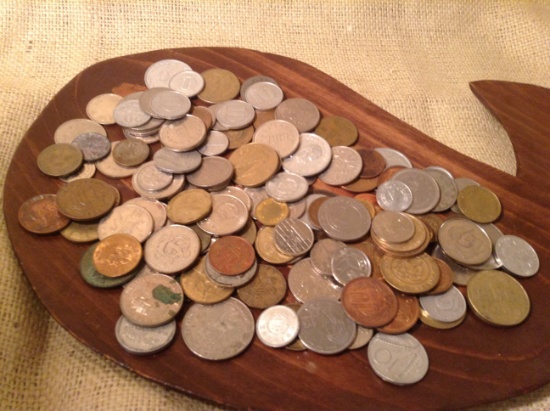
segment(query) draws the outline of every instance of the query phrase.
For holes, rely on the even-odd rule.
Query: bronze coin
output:
[[[33,197],[24,202],[19,209],[18,214],[18,219],[20,223],[26,230],[36,234],[49,234],[57,232],[64,228],[70,223],[70,219],[59,213],[56,204],[56,194],[42,194]]]
[[[219,273],[225,275],[238,275],[243,273],[252,267],[256,258],[254,248],[248,241],[241,237],[237,236],[226,236],[218,239],[209,249],[208,256],[211,266]]]
[[[210,130],[213,124],[213,119],[212,115],[208,109],[204,107],[200,106],[192,106],[191,113],[193,115],[201,119],[205,124],[207,130]]]
[[[440,276],[439,280],[435,287],[427,293],[429,295],[440,294],[445,292],[450,289],[453,284],[454,274],[452,269],[447,263],[440,259],[433,257],[434,260],[439,268]]]
[[[57,194],[56,203],[57,207],[62,214],[75,221],[82,222],[97,219],[107,214],[113,207],[117,199],[117,192],[114,187],[100,180],[88,178],[73,181],[60,188]]]
[[[314,227],[320,227],[320,225],[318,215],[319,209],[324,202],[325,202],[332,197],[325,196],[327,197],[320,197],[314,200],[309,206],[307,210],[308,216],[310,220]]]
[[[253,138],[253,135],[255,130],[253,126],[250,126],[243,129],[222,131],[227,137],[229,141],[229,149],[231,150],[236,149],[242,146],[251,142]]]
[[[388,334],[400,334],[406,332],[416,324],[419,318],[420,312],[420,306],[417,297],[397,292],[396,295],[398,306],[397,313],[393,320],[384,326],[377,329],[377,331]]]
[[[365,327],[380,327],[385,325],[392,321],[397,314],[398,306],[397,298],[391,288],[382,281],[371,277],[360,277],[350,281],[344,286],[341,297],[341,301],[345,311],[350,318],[357,323]]]
[[[135,139],[127,139],[120,142],[114,146],[112,156],[116,163],[124,167],[133,167],[141,165],[148,158],[150,151],[149,145],[142,141]]]
[[[240,299],[248,306],[253,308],[264,309],[277,304],[285,297],[287,289],[287,284],[284,275],[276,268],[270,265],[264,264],[258,264],[258,271],[252,280],[244,286],[237,289],[237,293]]]
[[[60,177],[70,175],[79,169],[82,165],[84,157],[82,151],[73,145],[64,143],[58,143],[47,147],[38,155],[37,164],[40,170],[45,174],[54,177]]]
[[[386,167],[386,163],[384,157],[378,152],[373,149],[369,149],[361,147],[355,149],[360,155],[363,161],[363,169],[360,175],[361,178],[373,178],[379,176]]]
[[[351,146],[358,140],[358,131],[355,125],[349,120],[345,118],[337,116],[328,116],[322,118],[320,122],[315,129],[315,133],[324,138],[328,142],[331,147],[338,146]]]
[[[381,185],[386,182],[392,179],[397,173],[405,168],[406,167],[400,166],[393,166],[385,169],[378,177],[378,185]]]
[[[380,183],[379,182],[380,177],[375,177],[373,178],[359,178],[352,182],[346,185],[341,186],[346,190],[355,193],[364,193],[372,191],[377,188]]]
[[[141,243],[134,237],[128,234],[118,233],[110,236],[99,242],[99,243],[93,254],[93,265],[98,272],[108,277],[119,277],[128,274],[137,267],[141,260],[143,253]]]

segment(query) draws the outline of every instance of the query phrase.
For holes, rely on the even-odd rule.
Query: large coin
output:
[[[33,197],[24,202],[19,209],[18,214],[18,219],[20,223],[26,230],[36,234],[48,234],[56,232],[66,227],[71,221],[59,212],[56,205],[56,195],[52,194],[42,194]]]
[[[116,198],[116,193],[112,186],[100,180],[99,179],[83,179],[75,180],[60,188],[57,194],[56,204],[60,212],[69,218],[76,221],[87,221],[96,219],[101,217],[109,212],[115,204]]]

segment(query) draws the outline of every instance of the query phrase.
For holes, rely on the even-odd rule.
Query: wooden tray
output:
[[[93,65],[74,78],[52,99],[21,141],[7,174],[4,196],[4,211],[11,241],[22,268],[36,294],[54,318],[79,340],[106,357],[146,378],[206,400],[239,408],[268,409],[364,410],[369,409],[451,409],[491,402],[525,393],[550,381],[550,326],[546,316],[550,309],[550,283],[547,270],[550,262],[550,219],[547,207],[550,203],[550,187],[547,179],[549,151],[548,131],[532,135],[512,135],[519,166],[518,177],[514,177],[465,156],[439,143],[381,109],[336,80],[310,66],[289,58],[242,49],[218,48],[189,48],[158,51],[116,58]],[[154,356],[141,357],[128,354],[118,344],[114,336],[115,323],[119,316],[119,289],[103,290],[90,287],[81,278],[78,271],[80,257],[88,246],[71,244],[60,236],[36,236],[24,231],[18,224],[17,211],[25,200],[39,193],[56,193],[62,183],[42,174],[35,165],[38,153],[52,143],[55,129],[66,120],[86,117],[85,105],[95,95],[143,84],[145,69],[154,62],[166,58],[182,59],[199,72],[214,67],[232,70],[241,80],[260,74],[277,78],[287,97],[304,97],[315,103],[324,115],[339,115],[354,121],[360,132],[360,144],[369,147],[392,147],[405,153],[416,167],[439,165],[447,168],[457,177],[473,178],[494,191],[502,201],[504,211],[498,226],[505,232],[522,236],[534,246],[541,260],[541,271],[532,278],[521,280],[532,300],[532,313],[522,326],[507,329],[488,326],[469,313],[464,323],[456,329],[440,331],[419,324],[411,331],[426,347],[430,360],[430,369],[424,380],[412,386],[400,387],[385,383],[375,376],[369,367],[365,349],[334,356],[267,348],[256,339],[245,353],[229,361],[209,362],[192,355],[183,342],[179,331],[176,340],[166,351]],[[112,181],[99,174],[95,177],[108,181],[120,190],[124,201],[135,196],[128,179]],[[123,139],[119,126],[108,126],[110,140]],[[548,115],[547,98],[532,105],[532,109]],[[477,92],[492,94],[493,89],[483,90],[484,83],[478,83]],[[521,108],[531,94],[529,90],[522,95]],[[520,115],[514,119],[521,126],[526,118]]]

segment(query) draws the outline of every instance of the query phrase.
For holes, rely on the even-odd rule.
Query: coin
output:
[[[150,161],[140,166],[134,174],[132,178],[132,184],[135,185],[134,189],[138,188],[143,191],[150,192],[157,192],[170,186],[174,179],[174,176],[170,173],[164,172],[156,167],[153,161]]]
[[[346,247],[346,246],[343,242],[328,238],[324,238],[316,242],[311,250],[310,255],[311,263],[316,272],[323,276],[332,277],[332,258],[336,252]]]
[[[335,283],[330,277],[320,275],[315,270],[309,258],[304,258],[292,266],[288,275],[288,286],[294,297],[299,301],[303,303],[320,299],[328,299],[338,301],[342,292],[342,287]]]
[[[195,302],[203,304],[214,304],[225,300],[230,297],[234,290],[233,288],[219,285],[209,279],[205,272],[205,265],[206,257],[203,256],[190,268],[179,276],[179,280],[185,295],[190,299]]]
[[[467,297],[469,305],[477,316],[484,321],[497,326],[513,326],[522,323],[527,317],[530,311],[530,301],[528,295],[523,287],[519,282],[509,275],[497,270],[489,270],[485,271],[481,271],[474,275],[468,283],[467,290]]]
[[[490,190],[488,188],[474,185],[470,185],[460,190],[457,201],[460,212],[473,221],[480,223],[490,223],[496,220],[501,215],[501,205],[497,196]]]
[[[225,275],[215,270],[211,265],[209,255],[207,254],[205,262],[205,274],[213,281],[219,285],[227,287],[231,287],[236,288],[241,287],[250,282],[255,276],[258,270],[258,264],[257,260],[254,260],[253,264],[248,270],[241,274],[233,275]]]
[[[354,321],[360,325],[371,328],[383,326],[387,324],[394,318],[397,313],[398,305],[395,295],[391,288],[384,282],[378,279],[365,277],[360,277],[347,282],[343,289],[341,299],[342,305],[347,315]]]
[[[269,110],[274,109],[283,101],[284,95],[282,90],[278,85],[268,81],[262,81],[249,85],[246,89],[244,95],[244,99],[256,109],[259,110]],[[241,94],[242,92],[242,86],[241,88]]]
[[[355,149],[360,156],[362,160],[362,168],[359,175],[363,178],[373,178],[379,176],[386,167],[386,163],[384,158],[377,150],[369,149],[362,147]]]
[[[164,123],[159,130],[159,137],[162,144],[166,147],[177,152],[187,152],[195,149],[205,142],[207,130],[203,121],[199,118],[193,115],[187,115],[182,118],[177,120]]]
[[[333,253],[331,259],[331,268],[334,279],[340,284],[345,285],[354,278],[367,277],[371,276],[372,268],[371,262],[366,254],[359,249],[351,247],[346,247],[338,250]]]
[[[379,185],[375,195],[378,203],[382,209],[390,211],[403,211],[407,210],[411,207],[413,200],[413,194],[408,185],[403,182],[394,180],[389,180]]]
[[[369,179],[359,178],[348,184],[341,186],[346,190],[355,193],[360,193],[372,191],[378,187],[379,183],[379,177]]]
[[[182,71],[186,71],[191,70],[190,66],[183,62],[175,59],[163,59],[152,64],[148,67],[145,73],[144,80],[145,83],[148,88],[161,87],[168,87],[173,76]]]
[[[181,192],[169,200],[167,210],[168,217],[175,223],[186,225],[193,223],[204,218],[209,215],[212,209],[212,197],[207,191],[200,189],[188,189]]]
[[[153,219],[153,231],[157,231],[163,226],[165,225],[167,217],[167,208],[166,204],[154,199],[149,199],[141,197],[137,197],[129,200],[124,203],[126,205],[134,204],[139,206],[143,208],[148,211]]]
[[[240,82],[236,75],[228,70],[217,68],[212,68],[201,73],[205,83],[203,90],[198,94],[198,98],[208,103],[218,103],[230,100],[235,98],[239,95],[240,89]]]
[[[176,322],[173,320],[166,324],[155,327],[144,327],[133,324],[122,315],[116,323],[115,334],[118,343],[128,352],[135,355],[149,355],[157,353],[166,348],[173,340],[176,334]]]
[[[120,286],[127,283],[135,277],[140,270],[140,266],[139,265],[133,270],[128,273],[128,274],[117,277],[112,277],[106,276],[98,272],[93,263],[93,256],[96,249],[100,243],[96,242],[87,249],[82,256],[80,262],[80,274],[84,281],[93,287],[102,288],[112,288]]]
[[[134,96],[127,96],[118,103],[115,108],[113,114],[114,114],[114,118],[117,124],[123,127],[136,127],[144,125],[151,119],[150,115],[141,109],[139,101],[139,96],[143,93],[139,92]]]
[[[218,156],[223,154],[227,149],[229,145],[229,141],[227,136],[223,132],[211,130],[207,133],[205,141],[201,146],[196,149],[201,154],[205,156]]]
[[[248,306],[252,308],[264,309],[277,304],[285,297],[287,288],[286,280],[283,274],[276,268],[270,265],[264,264],[259,264],[257,273],[249,283],[237,289],[237,293],[240,299]]]
[[[194,97],[202,91],[204,87],[205,83],[204,78],[198,73],[194,71],[190,70],[184,70],[186,71],[181,71],[173,75],[169,82],[169,87],[183,94],[187,97],[190,98]]]
[[[97,167],[92,163],[84,163],[81,168],[73,173],[63,177],[60,177],[61,180],[67,183],[78,179],[87,178],[93,178]]]
[[[244,228],[248,220],[248,210],[242,201],[235,197],[227,194],[214,194],[212,197],[212,212],[205,218],[197,222],[197,225],[204,231],[210,234],[218,236],[229,235],[233,234]]]
[[[330,164],[326,170],[319,175],[319,179],[325,183],[334,186],[346,185],[358,178],[363,168],[362,158],[355,149],[344,146],[334,146],[331,148],[332,152],[332,158]]]
[[[116,207],[106,216],[101,219],[98,226],[98,234],[100,241],[116,233],[125,233],[131,235],[142,243],[149,237],[153,230],[153,219],[150,213],[145,209],[137,205],[130,204],[126,204]]]
[[[86,106],[86,115],[92,120],[98,123],[107,125],[115,123],[114,114],[114,110],[116,106],[122,99],[122,97],[116,94],[110,93],[104,93],[96,96],[89,101]]]
[[[151,235],[146,242],[144,246],[144,257],[147,264],[156,271],[167,274],[174,274],[187,268],[192,265],[198,256],[200,251],[200,242],[198,236],[191,228],[180,225],[170,225],[162,228]]]
[[[290,344],[297,337],[300,327],[298,315],[292,308],[281,305],[266,308],[259,316],[256,323],[256,334],[261,342],[267,346],[277,348],[283,347]]]
[[[306,179],[303,177],[296,174],[286,172],[282,172],[275,175],[267,181],[265,185],[266,193],[272,198],[281,202],[294,202],[303,199],[308,191],[309,187]]]
[[[371,223],[371,218],[369,213],[360,201],[347,197],[338,196],[331,198],[323,203],[319,209],[319,222],[321,227],[331,238],[341,241],[356,241],[363,237],[368,233]]]
[[[69,144],[79,135],[89,132],[99,133],[105,136],[107,136],[106,130],[101,125],[94,121],[81,118],[83,119],[70,119],[58,126],[54,133],[54,142],[57,144],[62,143]]]
[[[98,235],[97,231],[98,223],[79,223],[72,221],[68,226],[63,229],[60,233],[63,237],[72,242],[79,243],[83,243],[90,242],[98,240]]]
[[[93,264],[95,268],[99,273],[108,277],[120,277],[129,273],[137,267],[141,260],[143,253],[141,243],[134,237],[128,234],[122,233],[116,233],[100,241],[93,254]]]
[[[379,148],[375,148],[374,150],[381,154],[384,158],[387,168],[394,167],[399,167],[412,168],[412,165],[409,159],[401,152],[397,150],[384,147]]]
[[[82,222],[93,220],[101,217],[109,212],[115,204],[116,194],[112,186],[100,180],[94,179],[79,179],[71,182],[60,188],[57,194],[56,203],[58,210],[73,221]]]
[[[394,176],[392,181],[400,181],[406,184],[411,189],[413,196],[412,204],[406,211],[411,214],[424,214],[434,209],[440,200],[440,192],[438,184],[430,174],[423,170],[412,168],[408,168],[400,171]]]
[[[415,226],[413,221],[407,214],[391,211],[383,211],[375,216],[372,222],[372,230],[374,234],[384,242],[395,243],[402,243],[410,240],[414,236],[415,230]]]
[[[141,165],[148,158],[150,151],[149,146],[145,143],[138,140],[131,140],[127,139],[120,142],[113,147],[113,159],[120,165],[126,167],[133,167]]]
[[[202,160],[200,153],[194,150],[186,152],[176,152],[164,147],[155,152],[153,159],[156,166],[162,171],[175,174],[183,174],[192,172],[200,167]]]
[[[254,126],[250,126],[243,129],[237,130],[228,130],[223,132],[227,137],[229,141],[229,149],[233,150],[251,142],[253,138],[254,132]]]
[[[207,107],[193,105],[191,108],[191,114],[201,119],[204,123],[208,131],[209,130],[210,130],[215,120],[215,118]]]
[[[418,256],[405,259],[401,258],[394,258],[388,255],[384,256],[381,261],[381,270],[385,280],[394,288],[399,291],[409,294],[419,294],[424,293],[434,288],[438,281],[440,276],[438,267],[433,258],[425,253]]]
[[[450,289],[443,293],[436,295],[423,296],[419,297],[419,301],[422,308],[428,315],[430,317],[437,321],[444,322],[455,322],[462,318],[466,313],[466,301],[463,295],[456,287],[452,286]]]
[[[310,227],[299,219],[287,218],[275,225],[274,238],[276,247],[283,253],[292,256],[297,257],[305,254],[310,250],[314,243],[314,236]]]
[[[416,324],[419,318],[420,313],[420,309],[417,297],[397,292],[395,294],[398,306],[396,315],[388,324],[377,328],[377,331],[387,334],[401,334],[406,332]]]
[[[174,278],[163,274],[153,273],[151,274],[138,277],[128,284],[123,290],[120,297],[120,309],[125,318],[135,325],[146,327],[156,327],[170,322],[182,308],[184,301],[182,288]]]
[[[525,240],[515,235],[505,235],[496,240],[495,249],[496,258],[501,262],[504,269],[513,274],[523,277],[529,277],[535,275],[538,271],[540,267],[540,264],[538,256],[534,248]]]
[[[250,269],[256,260],[254,249],[251,244],[242,237],[229,235],[219,238],[210,248],[208,255],[209,261],[213,269],[219,273],[225,275],[236,275],[241,274]]]
[[[234,150],[228,158],[235,170],[235,174],[233,179],[235,183],[247,187],[256,187],[262,185],[276,173],[280,165],[280,159],[275,149],[267,145],[258,143],[251,143],[242,146]]]
[[[275,229],[272,227],[264,226],[259,229],[254,245],[259,257],[271,264],[286,264],[296,257],[289,255],[283,253],[276,247],[274,237]]]
[[[300,140],[298,148],[292,156],[283,159],[282,164],[283,169],[289,172],[297,174],[306,177],[310,177],[318,174],[324,171],[329,165],[332,159],[332,153],[330,145],[321,137],[311,133],[301,133]]]
[[[216,118],[217,122],[227,129],[241,129],[247,127],[253,122],[255,114],[254,108],[247,102],[240,100],[229,100],[219,104],[220,105],[216,112]]]
[[[285,120],[293,124],[298,130],[301,133],[307,132],[312,130],[316,127],[320,120],[320,113],[317,107],[313,103],[306,99],[302,98],[290,98],[281,102],[275,109],[275,118],[281,120]]]
[[[429,174],[432,176],[438,185],[440,190],[440,198],[438,203],[433,210],[435,212],[440,212],[448,210],[456,202],[458,194],[458,188],[452,175],[447,170],[437,167],[432,166],[424,169]]]
[[[438,266],[440,274],[440,278],[438,282],[434,288],[427,293],[431,295],[440,294],[449,290],[453,283],[454,274],[452,269],[450,265],[446,262],[438,258],[434,258],[434,260]]]
[[[266,226],[274,226],[281,222],[288,217],[289,213],[289,209],[286,203],[277,201],[271,198],[267,198],[259,203],[255,211],[257,220],[261,223]]]
[[[327,140],[331,147],[338,146],[351,146],[357,141],[358,135],[358,131],[355,125],[348,119],[338,116],[328,116],[322,118],[315,129],[315,133]]]
[[[20,224],[28,231],[37,234],[49,234],[57,232],[65,228],[71,221],[59,212],[56,203],[56,194],[42,194],[33,197],[25,201],[20,207],[18,211],[18,219]]]
[[[275,149],[281,158],[287,157],[296,151],[300,142],[300,134],[296,127],[288,121],[282,120],[272,120],[264,123],[255,130],[253,137],[254,142],[268,145]]]
[[[436,320],[430,316],[428,312],[420,307],[420,313],[419,318],[422,323],[430,327],[442,330],[450,329],[454,328],[458,326],[463,322],[466,317],[466,311],[463,316],[457,320],[452,322],[445,322]]]
[[[319,221],[319,210],[322,204],[327,201],[331,197],[319,194],[318,195],[309,196],[306,200],[306,205],[308,200],[310,202],[307,206],[307,218],[306,223],[314,229],[320,230],[321,228]]]
[[[121,142],[117,141],[111,143],[111,149],[108,155],[104,158],[96,162],[96,167],[99,172],[108,177],[116,179],[128,177],[133,175],[136,170],[137,172],[137,167],[124,167],[118,164],[114,159],[113,154],[114,148]]]
[[[278,85],[278,82],[274,79],[270,77],[263,75],[257,75],[248,78],[242,83],[240,91],[240,95],[244,98],[249,87],[256,83],[261,82],[269,82],[273,84]]]
[[[491,241],[486,233],[475,223],[469,220],[463,218],[447,219],[440,227],[438,236],[440,246],[447,255],[458,262],[462,264],[470,265],[481,264],[489,259],[492,253],[492,246]]]
[[[82,166],[83,158],[83,152],[71,144],[59,143],[48,146],[38,154],[37,162],[38,168],[45,174],[54,177],[66,176],[72,174]]]

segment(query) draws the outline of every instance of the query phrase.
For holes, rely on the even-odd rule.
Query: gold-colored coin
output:
[[[264,309],[277,304],[285,297],[287,288],[286,280],[283,274],[276,268],[270,265],[264,264],[258,264],[258,271],[250,283],[237,289],[237,293],[240,299],[248,306],[253,308]]]
[[[467,300],[470,307],[479,318],[488,323],[498,326],[513,326],[522,323],[527,317],[530,311],[530,301],[527,293],[523,286],[515,279],[511,276],[501,271],[495,270],[489,270],[485,271],[480,271],[471,278],[467,286]]]
[[[117,199],[117,195],[118,191],[112,186],[100,180],[88,178],[73,181],[60,188],[57,194],[57,199],[56,203],[60,212],[72,220],[79,222],[91,221],[99,218],[107,214],[113,207]]]
[[[222,131],[228,137],[229,143],[228,147],[231,151],[235,149],[251,142],[253,137],[254,132],[255,130],[253,126],[250,126],[243,129],[232,130]]]
[[[327,140],[330,146],[351,146],[358,140],[358,131],[355,125],[349,120],[345,118],[337,116],[328,116],[322,118],[320,122],[315,129],[315,133]]]
[[[379,177],[375,177],[373,178],[359,178],[351,183],[350,183],[341,187],[346,190],[355,193],[363,193],[372,191],[378,187],[379,183]]]
[[[480,223],[491,223],[498,219],[502,211],[501,204],[497,196],[489,189],[481,186],[471,185],[460,190],[457,200],[457,204],[460,212],[473,221]]]
[[[179,193],[168,202],[167,213],[169,219],[176,223],[186,225],[200,220],[206,217],[212,211],[212,197],[208,192],[202,189],[189,189]]]
[[[140,242],[134,237],[128,234],[118,233],[110,236],[99,242],[99,243],[93,254],[93,264],[95,268],[99,273],[108,277],[120,277],[129,273],[137,267],[141,260],[142,256],[142,247]]]
[[[439,244],[446,255],[461,264],[468,265],[476,265],[481,264],[488,260],[492,254],[492,243],[486,232],[475,223],[465,218],[453,218],[447,220],[442,224],[438,233]]]
[[[213,104],[222,102],[236,98],[240,92],[240,82],[237,76],[228,70],[217,68],[212,68],[201,73],[205,83],[204,89],[198,94],[198,98],[205,102]]]
[[[285,348],[292,351],[304,351],[307,349],[300,339],[297,337],[294,342],[289,345],[288,344]],[[299,303],[290,303],[285,305],[292,309],[296,312],[301,308],[303,304]]]
[[[415,228],[414,235],[410,240],[403,243],[388,243],[379,238],[374,232],[371,232],[371,236],[374,242],[387,253],[395,257],[402,257],[400,258],[412,257],[423,253],[429,244],[430,238],[426,227],[416,216],[408,215],[413,221]]]
[[[209,110],[205,107],[199,106],[192,106],[191,113],[193,115],[201,119],[205,125],[207,130],[210,130],[212,126],[214,121],[213,116]]]
[[[428,312],[421,308],[420,307],[419,317],[421,322],[433,328],[444,330],[445,329],[449,329],[454,328],[458,326],[463,322],[466,317],[466,313],[459,319],[455,321],[447,322],[440,321],[435,319],[430,316]]]
[[[399,291],[409,294],[422,294],[434,288],[439,281],[440,275],[438,265],[428,254],[424,253],[418,256],[410,258],[395,258],[385,254],[381,261],[381,271],[384,278],[392,287]]]
[[[39,153],[37,160],[37,164],[40,170],[45,174],[54,177],[60,177],[69,175],[75,172],[82,166],[83,160],[83,155],[82,151],[72,144],[63,143],[59,143],[48,146]]]
[[[265,226],[274,226],[285,219],[289,216],[289,208],[286,203],[277,201],[271,198],[267,198],[258,204],[255,210],[256,217],[259,222]]]
[[[82,223],[78,223],[73,221],[64,229],[60,232],[63,237],[72,242],[77,243],[85,243],[94,241],[98,240],[98,223],[90,223],[86,224]]]
[[[448,291],[452,287],[454,278],[454,273],[451,267],[444,261],[438,258],[432,257],[438,266],[440,274],[440,278],[438,282],[434,288],[427,293],[430,295],[440,294]]]
[[[141,165],[148,157],[150,153],[150,149],[148,144],[138,139],[127,139],[122,141],[121,141],[113,147],[112,156],[116,163],[124,167],[135,167]]]
[[[437,235],[439,231],[439,228],[444,221],[439,215],[432,213],[421,215],[415,216],[418,218],[425,224],[429,231],[430,238],[430,242],[437,242]]]
[[[234,287],[223,287],[215,283],[209,279],[205,272],[205,263],[206,257],[202,256],[192,268],[183,273],[180,277],[180,283],[186,296],[195,302],[202,304],[214,304],[225,300],[230,297],[234,290]]]
[[[275,109],[270,109],[272,110],[256,110],[256,113],[255,118],[253,124],[254,128],[257,129],[263,124],[267,122],[275,119]]]
[[[263,184],[277,172],[280,166],[280,159],[275,149],[265,144],[257,143],[251,143],[242,146],[233,151],[229,159],[235,169],[234,182],[245,187],[256,187]]]
[[[290,262],[294,257],[281,253],[275,245],[274,234],[275,229],[272,227],[263,226],[258,232],[256,237],[255,246],[256,251],[260,257],[265,261],[272,264],[285,264]]]

